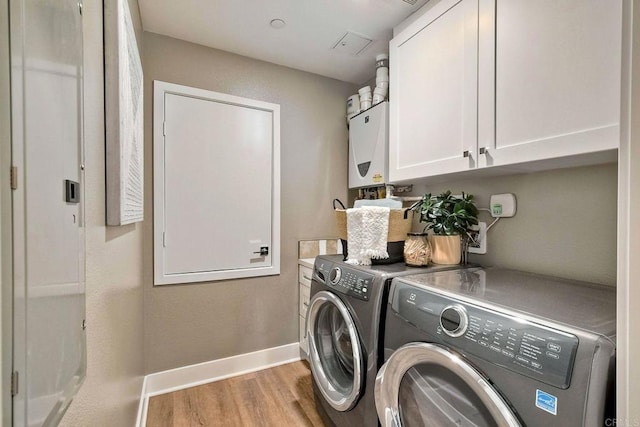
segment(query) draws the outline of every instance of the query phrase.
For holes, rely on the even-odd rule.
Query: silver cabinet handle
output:
[[[464,152],[463,150],[463,156],[464,158],[468,158],[470,155],[470,154],[469,150],[465,150]]]
[[[303,306],[307,307],[308,309],[309,303],[307,302],[303,302]]]
[[[308,275],[303,274],[303,278],[307,280],[312,280],[311,277],[306,276]]]
[[[486,154],[484,155],[488,154],[488,150],[489,151],[487,147],[482,147],[480,148],[479,149],[479,154]]]

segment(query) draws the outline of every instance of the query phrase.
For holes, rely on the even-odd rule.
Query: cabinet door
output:
[[[436,4],[419,19],[395,37],[390,43],[391,74],[390,97],[390,167],[389,174],[391,182],[461,171],[476,167],[475,160],[477,145],[477,44],[478,6],[477,0],[445,1]]]
[[[505,165],[617,149],[619,138],[620,72],[621,52],[621,1],[583,0],[480,0],[479,57],[479,146],[484,154],[479,155],[479,166]]]
[[[280,202],[279,105],[158,81],[154,81],[154,268],[156,285],[253,277],[279,274],[280,234]]]

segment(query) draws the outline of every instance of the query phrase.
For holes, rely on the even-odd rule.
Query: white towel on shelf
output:
[[[387,240],[390,208],[386,207],[379,207],[370,206],[366,207],[347,209],[347,226],[348,258],[347,263],[357,265],[371,265],[371,259],[385,259],[389,257],[387,250]]]

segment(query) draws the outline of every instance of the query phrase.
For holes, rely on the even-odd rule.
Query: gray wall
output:
[[[102,17],[102,2],[97,0],[84,0],[83,6],[84,46],[84,81],[86,172],[85,190],[86,228],[86,275],[87,349],[88,355],[87,378],[63,420],[61,425],[74,426],[131,426],[135,424],[143,377],[143,302],[142,271],[143,229],[142,224],[119,227],[105,227],[105,169],[103,58]],[[138,30],[138,43],[141,39],[138,6],[136,0],[129,0],[133,21]],[[149,211],[147,218],[152,218]]]
[[[501,218],[488,233],[488,253],[484,255],[472,255],[470,260],[487,266],[494,265],[531,272],[612,285],[616,284],[617,188],[617,163],[595,166],[555,170],[535,173],[468,180],[461,180],[430,186],[418,185],[414,186],[414,194],[419,195],[429,192],[436,194],[449,189],[458,194],[462,191],[475,195],[478,207],[488,207],[490,194],[515,193],[517,201],[517,214],[512,218]],[[487,213],[481,213],[480,220],[489,223],[494,219]]]
[[[345,120],[345,100],[356,89],[353,85],[323,77],[146,32],[144,38],[146,144],[145,149],[145,204],[148,216],[144,224],[145,318],[145,356],[147,373],[154,372],[296,342],[298,325],[297,254],[297,240],[302,239],[335,236],[336,232],[331,206],[332,198],[346,198],[347,168],[347,130]],[[152,198],[152,81],[156,79],[173,83],[281,104],[281,275],[270,277],[169,286],[153,287],[152,230],[151,212]]]

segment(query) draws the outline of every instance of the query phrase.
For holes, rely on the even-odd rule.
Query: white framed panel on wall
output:
[[[280,274],[280,105],[154,80],[154,284],[158,285],[231,279]]]

